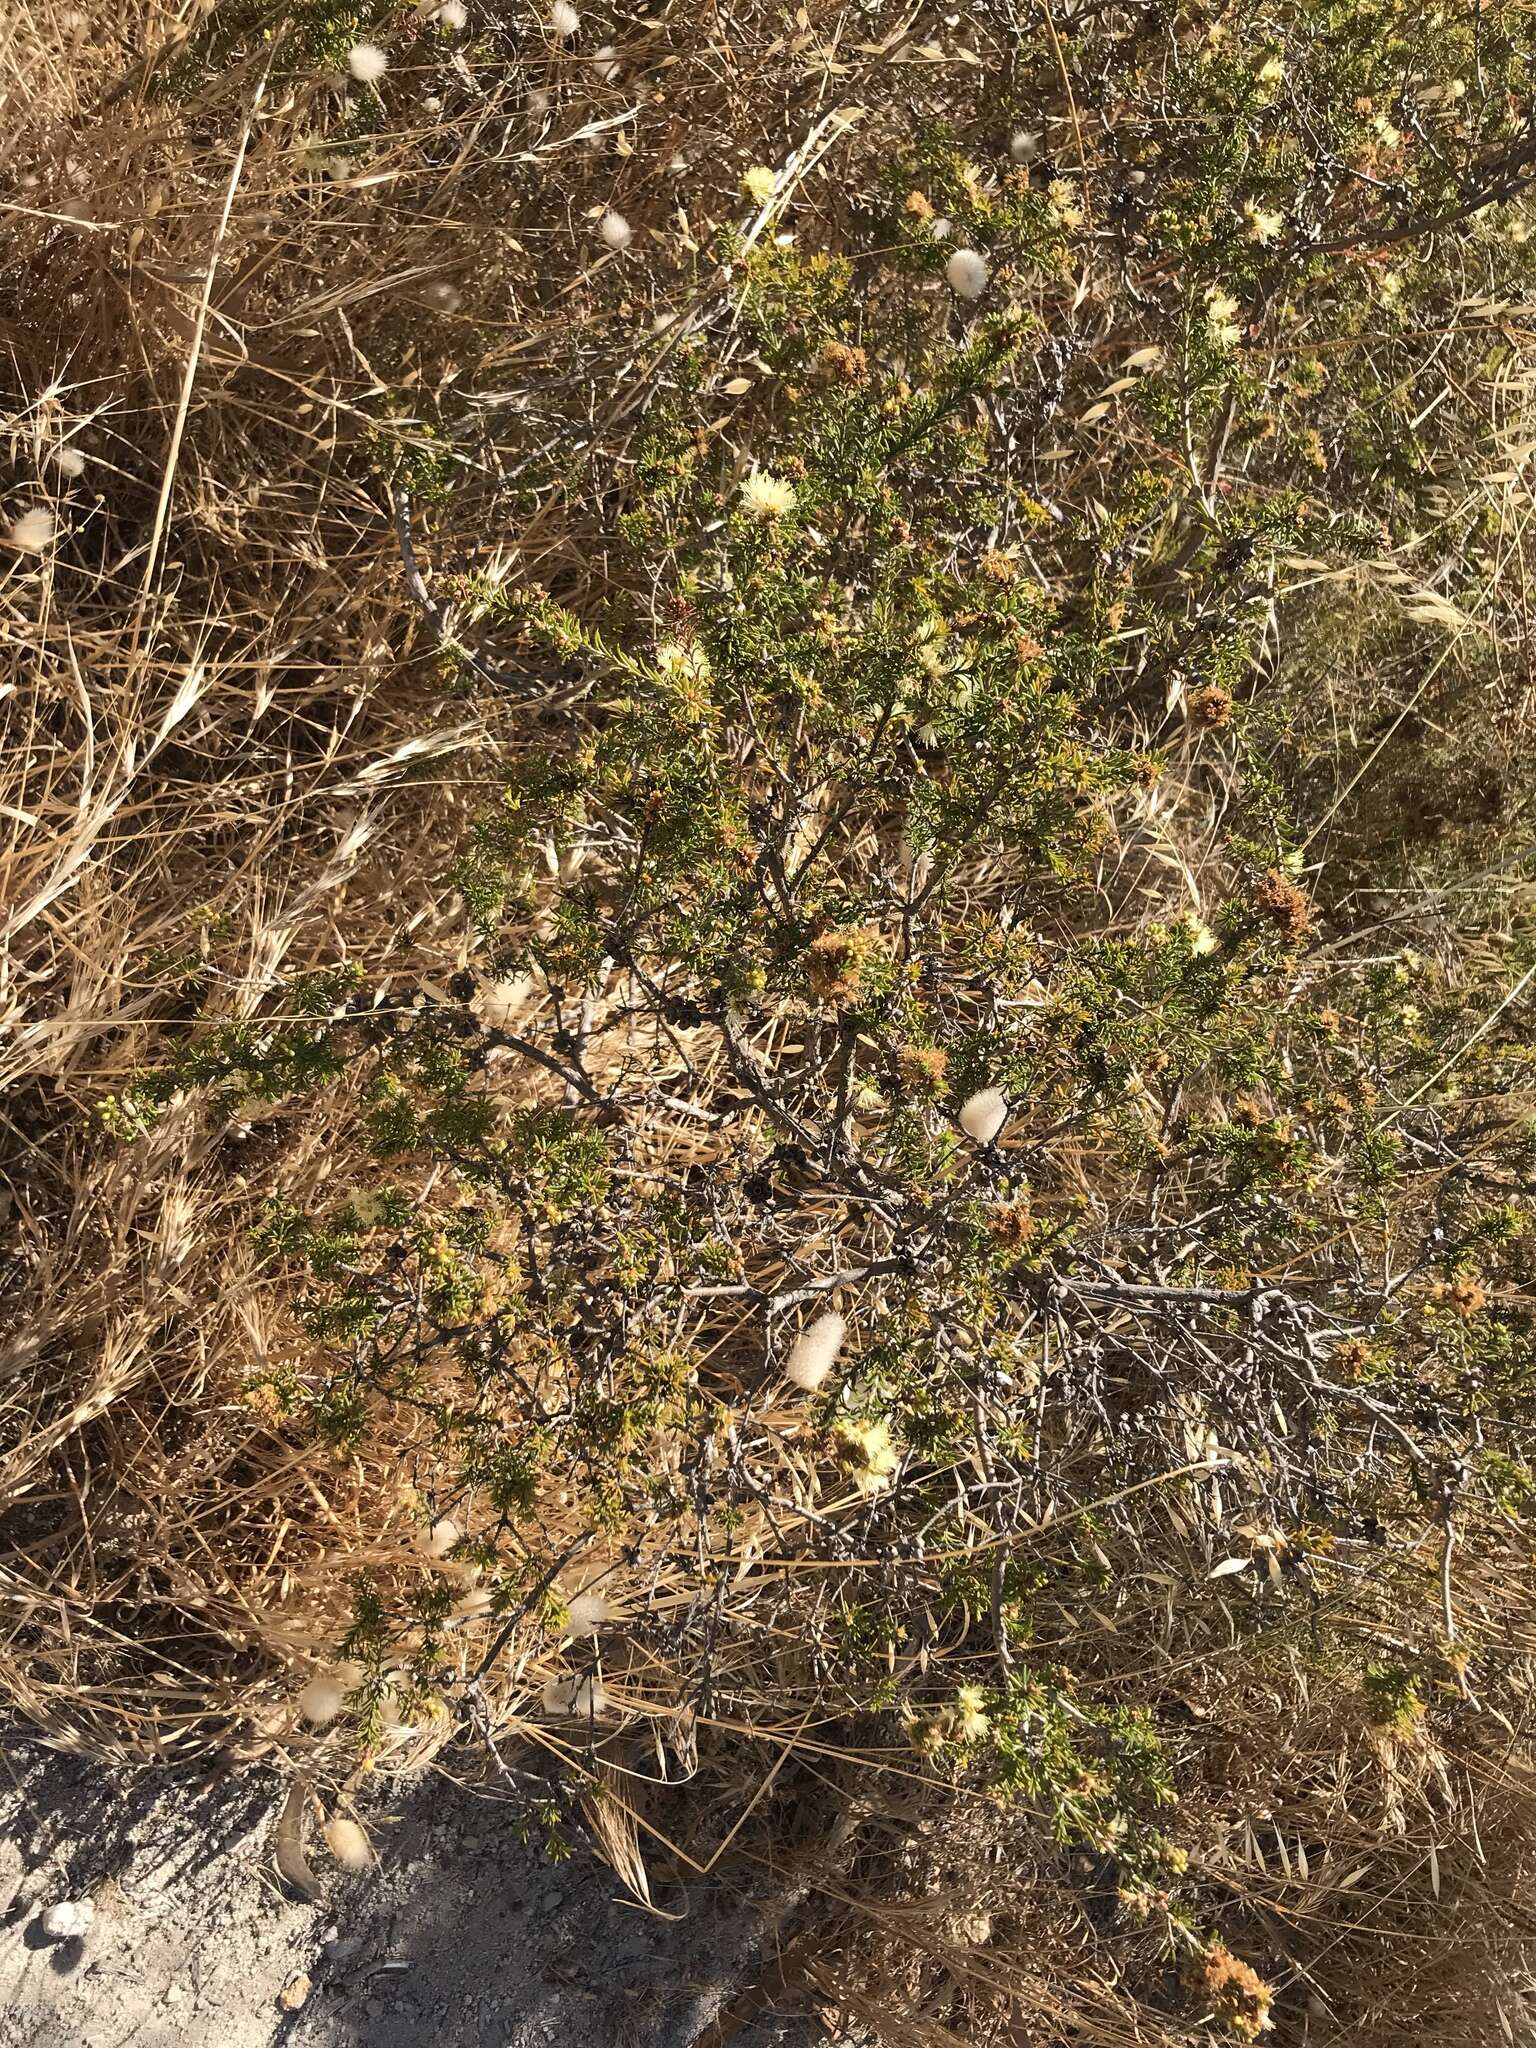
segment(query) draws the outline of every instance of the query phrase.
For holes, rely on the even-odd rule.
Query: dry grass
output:
[[[252,1371],[299,1351],[288,1283],[257,1266],[250,1232],[273,1194],[314,1202],[358,1170],[347,1091],[212,1130],[189,1100],[131,1144],[101,1132],[101,1099],[181,1041],[191,1016],[270,1017],[297,973],[354,958],[439,986],[469,951],[447,859],[541,711],[507,675],[444,678],[433,624],[407,586],[383,468],[451,446],[451,497],[415,534],[435,601],[470,567],[539,582],[578,610],[611,588],[606,520],[644,402],[685,323],[722,303],[723,282],[703,252],[722,219],[772,232],[736,181],[750,164],[796,165],[809,217],[830,240],[913,109],[959,106],[1020,33],[1006,9],[965,18],[980,63],[921,55],[930,29],[891,9],[735,16],[688,4],[563,43],[521,13],[472,22],[473,49],[408,15],[391,25],[380,121],[353,157],[343,140],[371,95],[251,31],[267,15],[137,4],[126,18],[14,11],[2,33],[6,524],[46,507],[58,543],[0,556],[0,628],[7,659],[0,1049],[6,1214],[0,1366],[0,1688],[48,1738],[125,1760],[188,1761],[218,1749],[335,1783],[347,1769],[334,1738],[295,1725],[293,1692],[348,1626],[351,1575],[457,1572],[421,1559],[412,1480],[431,1487],[429,1428],[398,1409],[364,1452],[334,1458],[290,1438],[244,1390]],[[745,1514],[729,1556],[714,1692],[738,1703],[701,1719],[725,1762],[688,1792],[701,1718],[679,1700],[671,1654],[701,1590],[677,1572],[645,1587],[646,1620],[606,1679],[627,1719],[598,1762],[537,1708],[556,1646],[534,1630],[482,1676],[475,1721],[592,1771],[589,1829],[641,1897],[662,1873],[745,1865],[785,1909],[784,1982],[894,2048],[986,2039],[1117,2045],[1193,2039],[1188,2002],[1158,1941],[1109,1940],[1113,1873],[1041,1848],[985,1803],[933,1787],[911,1753],[853,1748],[772,1599],[817,1610],[816,1565],[779,1558],[786,1533],[858,1507],[823,1495],[789,1407],[754,1415],[781,1459],[784,1502]],[[1531,1882],[1527,1730],[1505,1714],[1530,1654],[1529,1561],[1514,1543],[1457,1578],[1463,1623],[1504,1646],[1499,1710],[1399,1741],[1371,1737],[1352,1687],[1286,1663],[1235,1684],[1150,1578],[1102,1616],[1061,1604],[1050,1650],[1095,1669],[1108,1697],[1155,1698],[1179,1730],[1196,1875],[1252,1949],[1285,1970],[1280,2038],[1475,2048],[1536,2026],[1520,1899]],[[1503,497],[1493,632],[1443,612],[1444,658],[1392,684],[1402,717],[1493,671],[1482,733],[1506,780],[1530,730],[1524,446],[1533,374],[1522,354],[1492,390],[1487,490]],[[1197,903],[1225,796],[1191,752],[1103,874],[1110,925]],[[1328,749],[1323,852],[1381,888],[1359,785],[1360,756]],[[1348,572],[1343,609],[1431,604],[1410,568],[1387,561]],[[1460,882],[1412,874],[1379,916],[1449,933]],[[452,1729],[430,1717],[384,1732],[382,1768],[439,1760]],[[1083,376],[1102,380],[1138,338],[1122,306],[1099,309]],[[1509,925],[1526,870],[1504,851],[1478,881],[1487,926]],[[719,1155],[683,1115],[648,1126],[672,1169]],[[621,1548],[573,1554],[568,1592],[610,1567],[622,1595],[637,1590]],[[1159,1556],[1209,1568],[1209,1534],[1160,1527]],[[1336,733],[1380,668],[1302,714]],[[591,1538],[569,1502],[543,1503],[552,1549]],[[638,231],[628,255],[605,251],[595,221],[611,205]],[[458,1676],[478,1670],[492,1625],[467,1615]],[[700,1318],[693,1336],[730,1369],[729,1337]],[[1094,456],[1081,452],[1061,495],[1090,490]],[[1063,1165],[1063,1185],[1093,1191],[1092,1158]],[[816,1922],[796,1933],[793,1908],[813,1888]],[[606,1070],[623,1075],[634,1054],[615,1036]]]

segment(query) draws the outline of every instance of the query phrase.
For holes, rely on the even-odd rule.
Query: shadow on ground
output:
[[[317,1904],[288,1897],[272,1870],[270,1836],[286,1788],[269,1770],[201,1782],[165,1772],[114,1773],[20,1740],[7,1744],[0,1790],[0,2045],[12,2048],[378,2048],[693,2048],[738,1989],[753,1979],[774,1932],[761,1917],[705,1887],[666,1901],[682,1918],[662,1921],[626,1902],[619,1880],[589,1857],[554,1865],[518,1842],[512,1806],[495,1794],[425,1777],[376,1800],[367,1814],[381,1863],[369,1876],[329,1879]],[[764,2020],[732,2037],[732,2048],[803,2048],[811,2037],[801,2022]],[[95,1916],[84,1939],[48,1940],[42,1914],[64,1900],[91,1900]]]

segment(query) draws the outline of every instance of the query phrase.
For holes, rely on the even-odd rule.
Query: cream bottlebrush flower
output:
[[[580,22],[578,10],[566,0],[554,0],[549,16],[549,24],[553,34],[562,39],[570,39],[578,33]]]
[[[1000,1134],[1007,1120],[1009,1110],[1006,1096],[997,1087],[985,1087],[969,1096],[959,1109],[958,1120],[962,1131],[978,1145],[990,1145]]]
[[[1192,915],[1184,920],[1191,950],[1196,957],[1209,957],[1217,952],[1221,945],[1220,939],[1203,921]]]
[[[755,470],[741,482],[739,493],[743,508],[750,516],[766,523],[787,515],[794,510],[797,501],[794,485],[764,470]]]
[[[988,1732],[991,1724],[984,1708],[984,1693],[978,1686],[963,1686],[957,1691],[953,1712],[955,1733],[960,1740],[968,1742],[980,1741]]]
[[[829,1312],[817,1318],[799,1333],[787,1356],[784,1367],[785,1376],[795,1386],[807,1392],[816,1392],[826,1380],[836,1362],[845,1339],[847,1326],[843,1315]]]
[[[967,247],[952,252],[945,266],[945,278],[958,297],[968,300],[977,300],[986,289],[990,275],[989,264],[980,253]]]
[[[1239,310],[1238,301],[1221,287],[1212,287],[1207,291],[1205,303],[1207,332],[1212,342],[1221,347],[1233,347],[1241,338],[1241,328],[1235,317]]]
[[[833,1453],[839,1465],[861,1495],[869,1497],[892,1485],[899,1464],[899,1454],[892,1440],[889,1424],[883,1419],[865,1420],[841,1418],[831,1432]]]
[[[700,645],[670,641],[661,644],[657,649],[656,666],[663,675],[672,680],[701,683],[706,683],[712,678],[712,670],[707,653]]]
[[[589,1719],[601,1716],[607,1709],[609,1702],[601,1680],[591,1675],[571,1673],[549,1680],[543,1688],[542,1704],[545,1714],[566,1718]]]
[[[360,42],[349,49],[347,57],[347,67],[353,78],[364,84],[376,84],[387,72],[389,60],[385,52],[373,44]]]
[[[1070,179],[1058,178],[1051,181],[1047,188],[1047,197],[1053,213],[1060,224],[1071,231],[1083,226],[1085,217],[1079,188]]]
[[[611,1618],[610,1604],[605,1596],[594,1588],[588,1588],[575,1596],[568,1604],[568,1630],[572,1639],[579,1640],[590,1637]]]
[[[1281,212],[1263,208],[1251,199],[1243,203],[1242,209],[1248,239],[1262,246],[1269,246],[1281,238],[1285,226],[1285,215]]]
[[[1285,69],[1283,60],[1278,53],[1270,53],[1258,67],[1256,74],[1257,79],[1262,85],[1273,88],[1279,85],[1284,76]]]
[[[601,217],[598,230],[600,238],[609,249],[619,253],[628,248],[633,238],[633,231],[626,218],[615,210],[609,208]]]
[[[743,187],[749,196],[760,205],[765,205],[773,197],[777,182],[776,174],[769,166],[757,165],[748,169],[742,180]]]
[[[11,523],[6,536],[10,546],[24,552],[42,553],[46,551],[54,536],[55,524],[52,514],[45,508],[35,507],[21,514]]]
[[[363,1871],[369,1869],[373,1860],[368,1837],[365,1831],[357,1822],[341,1817],[333,1817],[326,1825],[323,1831],[326,1844],[332,1854],[343,1867],[352,1871]]]

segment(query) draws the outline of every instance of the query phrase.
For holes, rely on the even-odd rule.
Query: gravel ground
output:
[[[772,1935],[761,1918],[707,1891],[666,1901],[685,1917],[663,1921],[627,1903],[613,1874],[586,1857],[555,1865],[518,1843],[502,1801],[437,1778],[410,1783],[395,1803],[368,1812],[380,1868],[362,1877],[330,1877],[317,1904],[288,1897],[273,1870],[270,1839],[285,1789],[266,1771],[199,1785],[161,1772],[125,1775],[13,1741],[0,1763],[0,2048],[424,2048],[691,2048],[738,1985],[751,1983]],[[732,2036],[732,2048],[808,2048],[803,2024],[762,2020]],[[60,1902],[85,1900],[95,1909],[84,1936],[51,1939],[44,1918]]]

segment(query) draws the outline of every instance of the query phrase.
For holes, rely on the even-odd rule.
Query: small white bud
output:
[[[603,1595],[594,1589],[589,1589],[578,1594],[570,1601],[568,1609],[568,1624],[570,1636],[578,1640],[592,1636],[610,1617],[609,1603]]]
[[[846,1336],[846,1321],[840,1313],[829,1312],[819,1317],[800,1332],[790,1350],[784,1365],[785,1376],[795,1386],[807,1392],[816,1392],[826,1380],[836,1362]]]
[[[543,1710],[550,1715],[564,1718],[589,1719],[601,1716],[608,1707],[607,1696],[600,1680],[592,1676],[572,1673],[548,1681],[543,1689],[542,1700]]]
[[[467,23],[467,9],[461,0],[443,0],[443,4],[436,9],[436,19],[441,26],[451,32],[461,31]]]
[[[371,1867],[373,1860],[369,1839],[361,1825],[352,1820],[334,1816],[324,1827],[324,1839],[332,1854],[343,1867],[352,1871],[365,1871]]]
[[[987,1087],[973,1093],[964,1103],[959,1112],[959,1124],[964,1133],[978,1145],[990,1145],[1004,1128],[1009,1112],[1008,1103],[1002,1091],[994,1087]]]
[[[343,1683],[339,1673],[321,1672],[311,1678],[299,1695],[298,1710],[303,1719],[315,1727],[324,1727],[334,1721],[344,1708],[349,1688]]]
[[[358,43],[350,48],[347,57],[347,66],[353,78],[364,84],[374,84],[386,74],[389,62],[386,53],[375,45],[368,43]]]
[[[1015,163],[1027,163],[1033,161],[1038,155],[1042,138],[1040,133],[1019,128],[1010,137],[1009,154]]]

